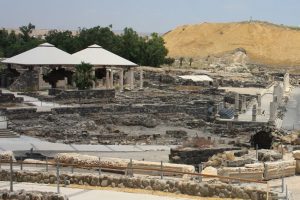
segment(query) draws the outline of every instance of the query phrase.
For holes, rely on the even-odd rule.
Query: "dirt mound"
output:
[[[283,65],[294,66],[300,64],[300,57],[298,56],[300,53],[300,29],[267,23],[265,22],[241,22],[237,23],[205,23],[194,25],[185,25],[177,28],[167,33],[163,36],[169,51],[169,56],[176,57],[207,57],[211,55],[221,55],[239,48],[245,49],[245,50],[251,61],[264,64],[277,65]]]

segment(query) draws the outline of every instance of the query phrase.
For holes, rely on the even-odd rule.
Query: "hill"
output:
[[[181,26],[167,33],[163,36],[169,51],[169,56],[174,57],[191,57],[195,58],[200,57],[206,57],[210,55],[221,55],[227,52],[232,51],[238,48],[242,48],[246,50],[247,55],[252,62],[271,65],[292,66],[300,65],[300,29],[296,28],[279,25],[263,22],[240,22],[236,23],[205,23],[194,25],[187,25]]]

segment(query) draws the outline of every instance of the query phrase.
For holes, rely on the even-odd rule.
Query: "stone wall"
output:
[[[51,110],[55,113],[59,114],[63,114],[80,113],[80,114],[97,113],[101,112],[102,113],[141,113],[145,114],[149,113],[153,114],[158,113],[185,113],[196,117],[202,119],[207,119],[209,114],[208,113],[208,108],[206,107],[202,107],[195,104],[196,105],[186,105],[164,104],[155,104],[133,105],[126,105],[114,104],[116,105],[94,106],[71,107],[66,107],[54,108]]]
[[[18,108],[16,109],[4,109],[3,111],[7,117],[7,118],[11,120],[12,119],[22,119],[31,118],[39,113],[35,112],[38,110],[35,108]]]
[[[68,197],[64,195],[56,194],[58,193],[48,192],[32,191],[28,191],[22,190],[11,192],[7,190],[0,190],[0,199],[9,200],[37,200],[41,199],[50,200],[68,200]]]
[[[76,174],[78,173],[70,174],[65,173],[60,175],[61,184],[70,184],[85,185],[107,187],[132,188],[169,192],[179,194],[187,194],[196,196],[209,197],[232,198],[246,199],[259,200],[266,199],[267,196],[266,191],[253,187],[243,187],[235,185],[223,183],[212,183],[198,182],[187,180],[163,180],[155,178],[143,177],[134,177],[111,175],[98,175]],[[55,173],[20,171],[14,171],[13,177],[15,182],[30,182],[46,184],[54,184],[57,179]],[[5,170],[0,170],[0,181],[9,181],[10,177],[10,173]],[[274,194],[270,194],[270,196],[277,196]]]
[[[207,162],[210,157],[216,154],[226,152],[224,151],[237,150],[241,150],[241,148],[235,147],[225,147],[223,148],[211,148],[193,149],[189,148],[185,149],[171,149],[170,155],[169,156],[169,160],[174,163],[182,164],[186,164],[197,165],[203,162]]]
[[[15,91],[27,91],[38,90],[39,88],[39,80],[38,76],[39,76],[38,72],[35,70],[28,70],[24,72],[9,86],[10,90]]]
[[[2,93],[2,90],[0,90],[0,103],[19,103],[23,102],[24,99],[21,97],[15,97],[15,95],[10,93]]]
[[[53,89],[49,89],[49,95],[55,95],[54,100],[68,102],[85,103],[103,101],[107,102],[111,102],[115,97],[115,90],[113,89],[108,89],[102,90],[98,89],[92,90],[71,90]]]

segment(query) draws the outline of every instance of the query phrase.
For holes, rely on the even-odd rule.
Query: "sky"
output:
[[[0,27],[9,28],[17,28],[30,22],[35,25],[37,29],[62,29],[77,30],[79,27],[84,28],[90,28],[96,26],[107,26],[112,24],[114,30],[121,30],[126,27],[130,27],[139,32],[143,32],[148,33],[153,32],[164,33],[181,25],[188,24],[195,24],[205,22],[233,22],[250,20],[251,18],[254,20],[268,21],[274,23],[295,26],[300,26],[300,0],[0,0]]]

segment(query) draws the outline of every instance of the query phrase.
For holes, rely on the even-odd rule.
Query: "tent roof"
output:
[[[72,53],[72,57],[79,59],[84,62],[89,63],[93,65],[100,66],[100,65],[105,66],[105,65],[118,66],[136,66],[138,65],[134,63],[115,54],[102,48],[101,46],[95,44],[93,45],[92,45],[87,48],[73,54]]]
[[[37,47],[17,55],[7,59],[3,60],[2,63],[16,64],[23,65],[71,65],[80,64],[80,60],[73,57],[68,53],[61,50],[57,48],[53,45],[48,43],[43,43]]]

